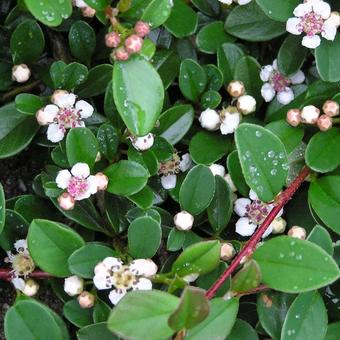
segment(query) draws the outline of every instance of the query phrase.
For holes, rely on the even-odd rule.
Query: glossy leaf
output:
[[[316,244],[322,248],[329,254],[332,256],[334,251],[333,246],[332,239],[330,235],[327,230],[323,227],[319,225],[316,225],[309,234],[307,240]]]
[[[278,1],[274,2],[271,0],[256,0],[256,1],[259,5],[269,17],[275,20],[283,22],[286,22],[288,18],[292,17],[293,15],[293,10],[300,4],[300,0],[290,0]]]
[[[258,265],[255,260],[251,260],[245,264],[241,270],[237,272],[237,273],[232,279],[231,288],[233,292],[237,292],[239,293],[246,292],[255,288],[260,284],[261,278],[261,271]]]
[[[149,23],[152,28],[153,29],[154,29],[163,24],[168,18],[171,12],[172,6],[170,1],[168,0],[151,0],[145,9],[141,19],[144,21]]]

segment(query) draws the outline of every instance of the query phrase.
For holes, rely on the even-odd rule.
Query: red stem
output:
[[[230,265],[210,288],[206,293],[206,297],[209,299],[213,298],[219,289],[227,279],[237,268],[244,257],[251,255],[257,244],[267,229],[280,211],[287,203],[292,197],[303,182],[310,172],[309,168],[304,167],[300,173],[285,191],[282,192],[277,198],[275,207],[269,213],[265,220],[248,241],[242,249],[234,259]]]
[[[42,271],[34,271],[28,276],[31,278],[41,279],[48,278],[46,279],[54,277],[52,275],[46,272]],[[12,277],[10,269],[1,269],[0,267],[0,280],[10,281],[11,277]]]

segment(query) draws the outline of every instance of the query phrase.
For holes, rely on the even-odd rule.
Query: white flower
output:
[[[220,130],[223,135],[231,134],[235,132],[240,123],[242,118],[240,113],[239,113],[235,107],[229,106],[227,109],[223,109],[220,114],[221,118],[221,121]]]
[[[209,166],[209,167],[211,171],[214,176],[218,175],[222,177],[226,176],[225,175],[225,169],[222,165],[218,164],[213,164]]]
[[[84,280],[81,278],[75,275],[74,275],[64,279],[64,291],[70,296],[75,296],[80,294],[83,290],[84,284]]]
[[[189,213],[185,211],[181,211],[174,216],[174,222],[177,229],[183,231],[187,231],[191,229],[193,225],[194,219],[194,217]]]
[[[260,201],[254,191],[250,189],[249,198],[240,198],[235,201],[234,206],[234,212],[240,217],[236,224],[236,232],[242,236],[251,236],[255,231],[258,226],[261,225],[267,216],[274,207],[274,204],[267,204]],[[272,231],[273,226],[273,222],[266,231],[262,237],[264,238],[268,236]],[[276,219],[280,217],[283,213],[282,209],[277,216]]]
[[[302,40],[302,45],[308,48],[314,49],[320,45],[321,41],[320,35],[324,38],[332,41],[334,40],[340,23],[339,14],[335,12],[331,13],[330,5],[326,2],[321,0],[314,0],[312,1],[306,1],[296,7],[293,13],[295,17],[289,18],[286,24],[286,30],[292,34],[299,35],[305,32],[305,35]]]
[[[132,144],[136,150],[141,151],[145,151],[149,149],[153,146],[154,142],[154,135],[151,133],[150,133],[145,136],[139,137],[130,137]]]
[[[275,59],[273,63],[274,64],[265,66],[261,69],[260,76],[261,79],[264,83],[261,89],[261,94],[265,101],[268,102],[272,101],[277,94],[277,99],[281,104],[286,105],[290,103],[294,98],[294,93],[290,86],[303,83],[305,79],[304,73],[300,70],[291,76],[289,77],[284,76],[278,69],[277,62]]]
[[[119,258],[110,257],[106,258],[95,267],[95,275],[93,279],[94,285],[100,290],[114,288],[109,294],[109,298],[113,305],[117,304],[128,291],[133,290],[152,290],[152,282],[148,278],[156,274],[157,270],[157,266],[149,258],[148,260],[142,259],[132,261],[129,265],[124,265],[122,261]]]
[[[31,76],[31,72],[27,65],[25,64],[21,64],[19,65],[14,65],[12,69],[12,79],[17,82],[19,83],[23,83],[27,81],[30,77]]]
[[[240,97],[239,97],[237,101],[237,107],[238,111],[244,115],[247,115],[253,112],[255,112],[256,108],[256,102],[255,98],[249,95],[244,95]]]
[[[65,189],[74,200],[82,200],[88,198],[93,194],[97,193],[98,187],[97,178],[90,174],[89,166],[85,163],[77,163],[72,167],[71,172],[68,170],[63,170],[59,171],[56,180],[57,186],[62,189]]]
[[[67,129],[78,127],[84,127],[85,125],[83,119],[89,118],[93,113],[94,109],[90,104],[83,100],[77,101],[76,103],[76,96],[72,93],[68,93],[67,91],[57,90],[52,97],[53,104],[50,104],[39,110],[36,114],[37,121],[41,125],[48,125],[47,134],[47,138],[52,142],[57,143],[63,139]]]
[[[220,125],[220,117],[218,113],[215,110],[211,109],[208,108],[200,114],[199,121],[202,127],[207,130],[212,131],[218,130],[218,129]]]
[[[160,163],[159,170],[159,174],[161,174],[161,182],[163,189],[170,190],[176,187],[177,179],[177,174],[181,172],[185,172],[193,166],[193,162],[189,153],[183,154],[181,159],[176,152],[174,153],[172,159],[164,162]]]

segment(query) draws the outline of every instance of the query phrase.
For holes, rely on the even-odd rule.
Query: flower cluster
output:
[[[231,81],[227,87],[227,91],[232,98],[232,103],[236,100],[236,106],[230,105],[226,108],[224,108],[218,112],[214,110],[209,108],[204,111],[200,114],[199,121],[203,128],[211,131],[215,131],[220,129],[221,134],[225,135],[234,133],[236,129],[239,125],[242,119],[242,115],[247,115],[256,111],[256,100],[251,96],[245,94],[245,89],[244,84],[240,81]]]
[[[86,17],[90,18],[95,16],[96,12],[96,10],[87,5],[83,0],[74,0],[72,1],[74,6],[79,8],[81,11],[83,16]]]
[[[121,259],[113,257],[107,257],[101,262],[97,264],[94,270],[94,274],[93,283],[98,290],[104,290],[114,288],[109,294],[110,301],[115,305],[121,300],[126,293],[132,290],[152,290],[152,283],[150,278],[156,274],[158,269],[156,264],[150,259],[140,259],[134,260],[128,265],[124,265]]]
[[[48,126],[47,131],[47,139],[54,143],[60,142],[64,137],[67,129],[86,126],[83,120],[88,118],[94,113],[94,109],[90,104],[83,100],[76,101],[76,95],[63,90],[56,90],[51,97],[52,104],[46,106],[36,112],[36,117],[39,124],[43,126]]]
[[[320,115],[320,110],[313,105],[309,105],[304,107],[300,110],[301,109],[292,109],[287,112],[286,120],[290,125],[295,127],[303,123],[312,125],[316,125],[322,131],[327,131],[332,127],[333,123],[332,118],[339,115],[339,104],[332,100],[327,100],[323,105],[322,110],[324,114]]]
[[[278,67],[277,60],[274,60],[273,64],[264,66],[261,70],[260,75],[261,79],[264,83],[261,89],[261,94],[265,101],[268,102],[272,101],[276,95],[278,102],[284,105],[289,104],[294,98],[294,93],[290,85],[302,84],[305,80],[305,74],[300,70],[293,75],[289,77],[284,76],[279,70]]]
[[[137,53],[142,49],[143,43],[143,38],[149,34],[150,30],[149,24],[142,21],[138,21],[135,25],[133,30],[134,32],[124,39],[124,35],[115,30],[115,28],[119,23],[113,24],[113,28],[114,30],[106,34],[105,39],[105,43],[107,47],[114,48],[114,50],[111,55],[113,59],[124,61],[129,59],[130,55]]]
[[[58,197],[58,202],[60,207],[65,210],[69,210],[73,209],[75,205],[75,201],[85,199],[96,193],[97,191],[106,189],[108,184],[108,180],[107,176],[102,173],[98,173],[94,176],[95,175],[90,175],[90,170],[89,166],[85,163],[77,163],[72,167],[71,171],[65,169],[58,172],[56,179],[56,183],[58,187],[66,191]]]
[[[34,261],[31,257],[28,248],[26,239],[21,239],[14,242],[15,253],[7,252],[7,257],[4,262],[11,263],[12,270],[11,272],[12,276],[11,281],[15,288],[19,290],[24,294],[28,296],[34,296],[38,292],[39,286],[35,281],[31,279],[26,278],[34,271],[35,267]]]
[[[320,35],[325,39],[333,41],[335,38],[340,22],[340,17],[338,12],[331,12],[331,8],[329,4],[322,0],[305,0],[303,4],[299,4],[295,9],[293,13],[295,17],[287,19],[286,28],[289,33],[296,35],[305,34],[302,40],[302,45],[308,48],[314,49],[320,45],[321,41]]]

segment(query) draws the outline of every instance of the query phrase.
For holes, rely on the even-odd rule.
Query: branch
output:
[[[228,278],[237,268],[243,258],[251,255],[257,244],[260,240],[263,235],[272,222],[281,210],[293,196],[297,190],[301,185],[310,172],[310,168],[304,167],[300,173],[287,189],[278,196],[276,200],[277,203],[267,216],[265,220],[248,241],[243,248],[234,259],[229,266],[222,274],[218,279],[210,288],[206,293],[206,297],[210,299],[214,297],[218,290]]]
[[[49,279],[54,277],[50,274],[46,272],[42,271],[33,271],[29,276],[30,278],[43,279]],[[12,277],[11,270],[9,269],[0,268],[0,280],[9,281],[10,281]]]
[[[35,81],[19,86],[14,88],[1,96],[0,97],[0,102],[5,102],[20,93],[29,92],[40,84],[40,80],[35,80]]]

